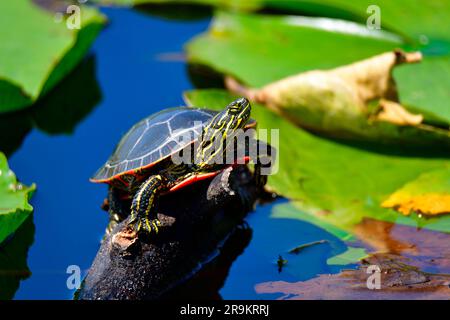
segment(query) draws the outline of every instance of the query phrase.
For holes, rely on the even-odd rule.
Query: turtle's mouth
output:
[[[247,129],[252,129],[256,128],[257,124],[256,120],[250,118],[246,123],[244,127],[244,131],[249,130]]]

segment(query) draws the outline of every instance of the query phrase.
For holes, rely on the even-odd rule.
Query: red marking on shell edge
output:
[[[115,175],[109,178],[102,179],[98,179],[90,178],[89,180],[94,183],[105,183],[109,184],[114,180],[118,179],[125,175],[129,175],[138,176],[136,169],[137,171],[136,167],[135,169],[131,169],[121,173]],[[158,163],[166,158],[157,161],[144,166],[137,169],[141,170],[141,171],[146,170],[152,167],[157,163]]]
[[[184,180],[173,187],[167,192],[170,192],[176,191],[178,190],[193,183],[211,178],[217,175],[222,170],[218,170],[218,171],[210,173],[201,174],[197,175],[194,175]]]
[[[222,170],[223,169],[214,172],[196,175],[194,175],[182,181],[170,189],[167,193],[171,192],[176,191],[196,182],[208,179],[213,177],[219,174]],[[244,164],[248,164],[250,160],[250,156],[246,156],[241,159],[243,160]],[[236,162],[232,166],[234,167],[240,165],[240,164]]]
[[[169,191],[165,192],[165,194],[171,192],[176,191],[183,188],[184,187],[199,181],[205,180],[213,177],[220,173],[223,170],[219,170],[214,172],[196,175],[194,175],[184,180],[170,189]],[[91,182],[98,183],[104,183],[111,184],[111,182],[115,179],[119,179],[123,181],[121,177],[124,174],[122,173],[111,178],[102,180],[96,180],[90,179]],[[248,155],[242,158],[242,159],[244,163],[242,164],[247,164],[249,163],[251,159]],[[232,166],[234,167],[240,165],[242,165],[236,161]],[[136,176],[136,174],[135,170],[131,170],[132,174]]]

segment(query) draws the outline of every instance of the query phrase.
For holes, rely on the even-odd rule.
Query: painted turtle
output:
[[[150,116],[133,126],[121,140],[110,158],[97,172],[90,180],[94,183],[106,183],[132,198],[130,226],[136,231],[158,232],[160,223],[157,217],[156,207],[159,195],[179,189],[194,182],[215,176],[230,164],[217,163],[215,156],[223,156],[231,144],[233,139],[225,139],[236,133],[238,129],[247,129],[255,126],[256,122],[250,119],[251,107],[249,101],[243,97],[229,104],[224,110],[220,112],[184,107],[168,109]],[[179,163],[174,162],[172,156],[188,148],[194,149],[195,160]],[[187,133],[190,139],[180,139],[181,135],[185,138]]]

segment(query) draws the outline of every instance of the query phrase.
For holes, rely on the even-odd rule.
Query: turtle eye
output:
[[[231,115],[235,115],[239,113],[240,111],[240,107],[236,105],[232,105],[234,106],[229,107],[228,111]]]

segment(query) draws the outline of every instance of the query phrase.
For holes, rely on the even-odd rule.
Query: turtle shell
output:
[[[184,107],[165,109],[142,120],[131,128],[120,141],[113,153],[106,163],[101,167],[91,179],[92,182],[100,182],[113,183],[117,180],[121,180],[121,184],[127,185],[137,178],[135,174],[140,173],[145,175],[146,170],[177,152],[196,140],[201,133],[203,125],[209,121],[218,112],[209,110]],[[186,141],[188,139],[180,139],[180,136],[187,136],[193,139]]]

